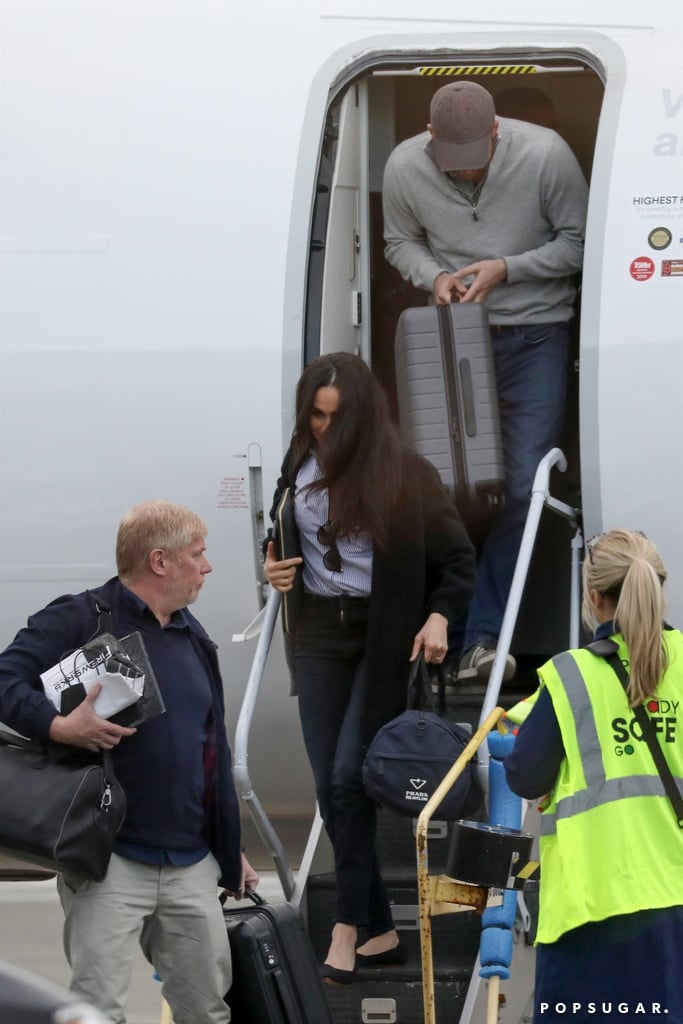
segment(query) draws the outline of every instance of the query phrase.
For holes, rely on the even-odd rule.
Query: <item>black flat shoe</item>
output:
[[[347,986],[353,982],[355,977],[356,969],[350,970],[339,969],[325,963],[319,968],[320,977],[323,983]]]
[[[356,954],[358,967],[362,967],[386,965],[398,965],[406,963],[406,954],[400,942],[399,944],[391,949],[373,954],[369,954],[365,955],[358,952]]]

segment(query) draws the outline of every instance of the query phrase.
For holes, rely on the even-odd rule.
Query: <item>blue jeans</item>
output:
[[[361,737],[366,680],[365,639],[367,624],[367,607],[345,614],[344,621],[323,603],[312,608],[305,607],[294,642],[294,671],[304,742],[313,773],[319,809],[334,850],[336,881],[336,922],[367,928],[371,936],[385,933],[394,927],[390,907],[381,878],[375,847],[376,805],[365,793],[362,780],[363,746]]]
[[[500,413],[505,475],[505,503],[495,518],[484,544],[478,566],[475,592],[470,605],[463,645],[465,651],[482,638],[497,638],[500,631],[528,511],[532,484],[539,461],[560,442],[565,408],[569,330],[567,322],[520,327],[492,327],[492,345]]]

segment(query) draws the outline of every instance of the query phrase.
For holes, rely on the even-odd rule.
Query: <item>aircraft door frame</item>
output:
[[[346,92],[341,102],[335,163],[333,173],[326,239],[321,312],[320,352],[347,351],[369,357],[369,306],[370,298],[368,252],[369,235],[367,190],[368,162],[368,100],[366,82],[359,82]]]
[[[352,352],[370,360],[370,289],[368,169],[369,160],[367,83],[361,80],[346,91],[339,104],[333,107],[326,131],[329,144],[325,158],[329,163],[328,175],[329,185],[325,185],[323,173],[319,178],[317,211],[320,227],[312,242],[311,272],[317,249],[323,260],[316,273],[322,273],[319,313],[319,331],[314,331],[310,318],[307,324],[305,362],[311,361],[316,355],[336,351]]]

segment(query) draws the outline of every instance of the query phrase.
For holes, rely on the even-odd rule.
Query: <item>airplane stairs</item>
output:
[[[396,925],[407,960],[405,964],[359,969],[351,986],[325,985],[325,991],[335,1024],[421,1024],[425,1021],[420,945],[416,843],[416,818],[405,817],[389,810],[379,810],[377,829],[377,850]],[[431,922],[434,974],[435,1017],[438,1024],[459,1024],[476,961],[481,935],[481,915],[474,910],[434,917]],[[310,874],[305,899],[309,936],[321,964],[328,948],[335,907],[334,873]],[[453,823],[433,819],[429,825],[429,873],[451,876],[450,866]],[[448,715],[455,720],[470,724],[473,730],[478,727],[482,696],[474,694],[448,698]],[[522,692],[507,688],[504,702],[508,707],[529,693],[528,687]],[[469,817],[474,820],[487,821],[483,798],[480,807]]]
[[[407,956],[407,964],[361,969],[350,986],[324,986],[335,1024],[461,1024],[470,1023],[479,972],[478,955],[482,931],[482,916],[472,910],[429,917],[432,940],[434,986],[429,1006],[424,1007],[415,820],[384,810],[378,814],[378,850],[382,872],[393,906],[395,923]],[[248,738],[253,713],[279,609],[280,595],[272,590],[256,620],[233,639],[241,641],[259,636],[237,726],[235,741],[234,772],[239,794],[249,810],[261,839],[271,855],[286,899],[306,913],[310,939],[321,963],[327,951],[334,914],[334,880],[329,855],[325,862],[318,856],[322,823],[317,814],[296,878],[288,863],[285,850],[253,789],[248,768]],[[552,449],[539,465],[531,495],[530,507],[490,679],[485,693],[472,693],[460,688],[447,703],[449,716],[478,730],[496,707],[510,645],[543,508],[550,508],[573,526],[570,616],[570,647],[578,644],[579,556],[584,544],[576,510],[550,497],[548,479],[553,465],[566,470],[566,461],[560,449]],[[451,878],[453,826],[433,819],[427,832],[430,880],[440,873]],[[521,693],[506,687],[503,704],[508,708],[534,689],[527,683]],[[484,968],[484,975],[497,979],[504,956]],[[471,819],[487,821],[484,801]],[[482,915],[485,928],[497,918],[487,919],[491,906]],[[502,926],[510,931],[512,921]],[[502,817],[496,821],[511,825]],[[437,897],[450,902],[449,896]]]

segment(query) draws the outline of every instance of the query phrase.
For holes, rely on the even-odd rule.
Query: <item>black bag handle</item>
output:
[[[0,727],[0,744],[6,746],[13,746],[41,753],[45,749],[44,745],[41,741],[34,739],[30,739]]]
[[[0,745],[18,748],[40,756],[35,763],[36,769],[45,768],[49,764],[56,764],[73,762],[77,761],[84,764],[101,765],[103,769],[105,785],[110,786],[112,781],[115,777],[112,754],[111,750],[89,751],[83,747],[67,744],[58,743],[49,739],[44,741],[36,738],[31,739],[0,728]]]
[[[445,712],[445,681],[442,669],[437,665],[438,695],[438,710],[434,704],[431,673],[421,650],[417,657],[411,664],[408,680],[406,706],[408,710],[427,710],[436,711],[439,715],[443,716]]]
[[[654,727],[642,704],[632,708],[635,717],[639,724],[652,756],[677,820],[678,827],[683,829],[683,798],[657,739]],[[629,684],[629,675],[618,654],[618,645],[610,638],[604,638],[587,645],[587,649],[604,658],[616,674],[626,691]]]

